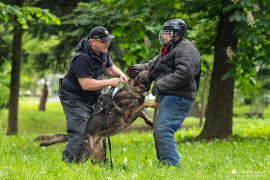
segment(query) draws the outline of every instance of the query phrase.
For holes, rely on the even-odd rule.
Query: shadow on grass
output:
[[[217,139],[218,138],[209,139],[205,139],[199,138],[195,136],[186,136],[177,141],[177,145],[178,144],[189,142],[222,142],[238,142],[251,141],[255,140],[264,141],[270,141],[270,134],[268,135],[255,136],[249,135],[251,136],[245,136],[236,134],[229,138]]]
[[[133,131],[140,132],[144,132],[153,131],[153,127],[145,125],[132,125],[128,127],[121,132],[126,133]],[[189,125],[185,125],[180,128],[182,129],[187,129],[196,127],[198,126]]]

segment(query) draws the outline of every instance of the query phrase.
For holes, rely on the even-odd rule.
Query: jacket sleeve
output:
[[[193,80],[194,77],[198,71],[199,63],[199,56],[198,52],[193,46],[189,45],[186,45],[181,47],[181,49],[176,49],[174,56],[175,60],[175,69],[174,73],[169,74],[160,79],[156,82],[158,88],[161,92],[165,92],[170,90],[174,90],[188,83]]]
[[[158,55],[155,57],[147,63],[144,64],[140,64],[134,65],[139,68],[139,71],[143,71],[148,69],[150,67],[156,64],[156,62],[158,59],[159,55]]]

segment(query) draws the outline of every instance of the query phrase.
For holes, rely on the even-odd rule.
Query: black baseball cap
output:
[[[94,28],[90,31],[89,36],[90,38],[95,39],[99,39],[104,42],[112,41],[111,40],[115,37],[111,35],[106,28],[101,26],[98,26]]]

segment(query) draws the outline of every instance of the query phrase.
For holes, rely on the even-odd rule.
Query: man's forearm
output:
[[[119,77],[125,74],[117,67],[113,65],[112,67],[108,68],[107,69],[107,73],[108,73],[112,76],[117,77]]]
[[[98,80],[87,78],[80,78],[79,80],[80,86],[81,86],[83,90],[87,90],[94,91],[99,90],[107,86],[108,86],[112,85],[110,84],[110,80],[108,79],[102,80]]]

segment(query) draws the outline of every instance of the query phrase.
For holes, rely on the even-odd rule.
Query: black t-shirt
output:
[[[105,70],[113,65],[113,63],[108,54],[109,53],[102,53],[99,57],[93,50],[89,49],[90,50],[86,52],[84,51],[80,52],[80,51],[76,53],[71,61],[68,71],[64,78],[63,77],[62,84],[61,93],[59,93],[60,98],[63,99],[77,100],[80,101],[92,103],[96,102],[97,99],[101,92],[101,90],[93,91],[83,90],[80,85],[78,79],[79,78],[91,78],[99,80],[103,79],[104,74]]]
[[[104,54],[103,54],[101,58],[97,57],[97,58],[90,59],[90,60],[83,56],[79,56],[74,59],[71,66],[71,71],[73,71],[72,75],[73,75],[77,78],[85,78],[102,79],[105,69],[112,66],[113,64],[110,58]]]

